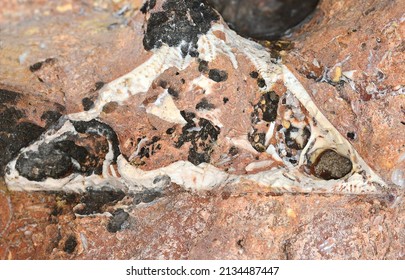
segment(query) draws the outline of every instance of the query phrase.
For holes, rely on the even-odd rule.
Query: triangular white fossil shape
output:
[[[78,131],[73,122],[88,122],[96,120],[105,104],[112,101],[122,104],[132,95],[147,92],[153,81],[170,68],[175,67],[180,71],[187,69],[195,58],[189,56],[183,57],[180,47],[169,47],[165,45],[158,49],[153,50],[154,54],[146,61],[131,72],[106,85],[102,90],[93,110],[69,115],[64,121],[41,136],[39,140],[22,150],[16,158],[8,164],[6,171],[6,183],[11,190],[74,191],[85,191],[87,187],[100,188],[106,185],[126,191],[135,191],[146,188],[160,188],[157,178],[165,176],[175,183],[189,189],[211,189],[222,185],[242,182],[265,185],[270,191],[279,192],[373,193],[382,191],[386,185],[369,167],[346,139],[342,137],[316,106],[305,89],[286,66],[272,61],[267,51],[260,45],[241,37],[221,24],[214,24],[207,34],[200,36],[198,43],[200,58],[210,62],[214,61],[218,55],[228,56],[235,70],[239,67],[237,55],[244,55],[252,63],[266,83],[266,87],[261,89],[263,93],[268,92],[278,80],[282,80],[292,101],[306,110],[302,118],[308,119],[311,135],[298,155],[300,160],[294,165],[285,160],[274,145],[267,145],[266,150],[273,158],[274,162],[281,162],[278,167],[252,174],[235,174],[229,173],[212,164],[202,163],[197,166],[188,161],[180,160],[153,170],[145,171],[133,165],[122,155],[114,155],[113,144],[107,136],[108,150],[102,164],[102,172],[92,174],[76,172],[72,172],[61,178],[43,178],[37,181],[23,177],[17,169],[18,162],[21,158],[37,153],[40,148],[62,141],[67,137],[78,140],[83,132]],[[352,165],[350,171],[341,178],[326,180],[317,177],[307,170],[324,151],[331,151],[350,161]],[[165,120],[181,124],[185,123],[171,97],[166,106],[153,105],[147,109],[157,117],[174,116],[175,120],[167,119]],[[247,163],[246,170],[262,169],[271,164],[271,161]],[[226,139],[242,148],[250,144],[245,138]],[[270,123],[266,138],[266,145],[274,135],[274,123]],[[84,168],[77,162],[73,162],[72,168],[79,170]],[[223,32],[225,39],[218,38],[213,32]],[[304,143],[297,134],[295,140]],[[87,132],[92,133],[94,129],[89,126]],[[255,150],[250,146],[245,149]],[[163,111],[158,110],[164,107]]]

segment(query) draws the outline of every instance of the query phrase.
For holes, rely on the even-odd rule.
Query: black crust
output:
[[[211,22],[219,20],[219,15],[208,5],[204,1],[198,0],[167,0],[163,5],[163,11],[153,12],[150,16],[147,23],[147,29],[143,41],[144,49],[149,50],[156,48],[160,48],[164,43],[171,47],[182,45],[182,50],[184,57],[188,54],[194,57],[198,57],[197,46],[198,37],[203,34],[207,33],[211,26]]]

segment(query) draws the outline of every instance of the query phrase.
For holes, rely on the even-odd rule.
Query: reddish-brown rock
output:
[[[403,86],[402,36],[404,27],[400,1],[365,2],[348,0],[337,2],[324,0],[309,23],[293,34],[294,49],[281,56],[310,94],[318,107],[364,158],[392,188],[373,195],[300,194],[296,195],[273,193],[267,188],[244,183],[219,187],[209,191],[186,191],[175,184],[164,184],[160,192],[126,193],[124,199],[120,194],[94,195],[97,199],[87,199],[84,194],[9,192],[0,180],[0,257],[6,259],[282,259],[405,259],[405,221],[403,191],[399,186],[404,169]],[[134,69],[150,56],[136,41],[142,35],[138,2],[119,20],[111,15],[111,11],[118,11],[121,6],[104,5],[102,10],[67,1],[56,8],[46,1],[32,1],[29,8],[36,8],[37,12],[26,20],[28,6],[22,6],[16,1],[8,1],[0,16],[2,34],[0,40],[0,85],[3,90],[19,92],[24,97],[15,102],[8,100],[5,108],[18,108],[25,114],[15,122],[30,122],[42,128],[47,127],[46,119],[41,119],[45,111],[56,111],[62,114],[80,112],[96,98],[101,82],[107,83]],[[148,122],[143,124],[134,123],[143,116],[134,105],[144,100],[138,94],[123,106],[112,103],[104,107],[101,118],[112,126],[118,135],[123,153],[130,155],[134,148],[125,142],[136,130],[151,133],[152,126],[163,132],[172,127],[160,119],[149,116]],[[176,69],[169,69],[160,78],[170,79],[173,86],[182,90],[181,78],[191,79],[197,75],[198,65],[193,65],[190,71],[176,75]],[[171,160],[169,152],[151,163],[151,169]],[[178,106],[191,106],[193,97],[179,101]],[[157,80],[147,94],[153,97],[159,86]],[[232,69],[224,59],[214,67]],[[84,209],[96,213],[91,216],[77,214]],[[242,69],[248,77],[252,69]],[[397,187],[391,183],[394,176]],[[228,89],[214,88],[219,91]]]

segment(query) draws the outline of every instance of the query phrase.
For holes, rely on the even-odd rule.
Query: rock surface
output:
[[[83,198],[83,194],[9,193],[3,185],[1,190],[0,253],[1,258],[79,258],[132,258],[139,259],[168,258],[184,259],[297,258],[330,258],[401,259],[405,256],[403,191],[395,185],[381,194],[353,196],[311,194],[307,195],[276,194],[266,188],[245,183],[220,187],[209,191],[187,191],[163,177],[156,181],[159,191],[104,195],[114,191],[108,188],[99,196],[96,189],[91,196],[95,200]],[[7,152],[13,138],[25,140],[17,150],[36,139],[35,132],[23,138],[17,125],[27,125],[40,133],[57,122],[59,115],[91,110],[101,87],[135,68],[151,56],[140,44],[133,43],[142,36],[143,13],[139,11],[143,4],[135,2],[131,8],[123,9],[125,2],[116,6],[107,1],[96,1],[86,8],[71,2],[58,6],[33,2],[37,12],[27,20],[21,20],[27,7],[20,7],[17,1],[9,1],[0,16],[1,31],[0,74],[3,100],[1,110],[11,125],[2,131]],[[341,133],[348,138],[367,162],[390,184],[393,177],[398,186],[403,181],[404,130],[403,125],[403,62],[400,58],[403,32],[403,15],[399,14],[399,2],[362,4],[352,1],[321,1],[321,5],[311,21],[293,34],[295,48],[287,53],[280,54],[309,92],[320,109]],[[133,144],[122,144],[135,131],[171,131],[172,126],[150,116],[147,124],[137,124],[136,120],[145,118],[132,104],[140,104],[140,96],[135,96],[123,107],[112,102],[103,108],[101,119],[115,128],[123,153],[129,157],[134,150]],[[170,96],[182,95],[182,82],[203,73],[220,87],[222,80],[233,79],[229,75],[232,64],[225,60],[213,65],[195,64],[193,72],[176,74],[176,69],[168,69],[152,87],[148,95],[158,96],[159,88],[166,88]],[[193,110],[207,110],[220,104],[203,97],[199,102],[185,101],[176,106],[195,106]],[[111,140],[103,133],[90,146],[94,148]],[[71,137],[76,146],[92,137]],[[372,41],[373,30],[380,30],[385,37]],[[352,53],[358,53],[364,40],[364,56],[346,57]],[[83,129],[75,127],[80,135],[90,132],[94,124]],[[238,103],[230,97],[224,96],[221,103]],[[211,145],[216,135],[211,133],[204,145]],[[186,52],[192,56],[193,43],[191,39]],[[104,215],[84,216],[79,213],[91,213],[105,213]],[[251,76],[252,69],[244,69],[246,76],[255,81]],[[358,25],[352,30],[353,18],[359,19]],[[162,164],[151,160],[151,169]],[[372,74],[377,67],[384,76]],[[361,18],[354,11],[365,14]]]

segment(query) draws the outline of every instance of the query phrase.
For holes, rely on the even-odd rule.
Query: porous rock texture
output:
[[[403,199],[404,149],[404,66],[403,61],[404,5],[398,1],[326,1],[321,2],[312,18],[287,38],[293,41],[293,49],[277,53],[305,87],[320,110],[389,186],[377,194],[364,195],[275,193],[265,187],[242,182],[218,187],[207,191],[193,191],[184,189],[163,176],[155,182],[163,186],[158,190],[128,193],[108,188],[94,190],[90,188],[84,193],[9,192],[4,182],[0,180],[0,257],[4,259],[356,259],[405,259],[405,207]],[[160,9],[164,1],[149,1],[146,6],[140,1],[61,1],[57,2],[37,1],[22,4],[18,1],[8,0],[0,14],[1,140],[2,157],[0,165],[4,165],[63,115],[90,110],[102,86],[129,72],[151,57],[151,53],[146,51],[149,41],[144,39],[145,12],[153,8]],[[169,139],[173,128],[157,118],[150,117],[147,123],[136,122],[145,116],[136,108],[110,102],[99,117],[114,128],[120,143],[121,152],[129,157],[136,147],[133,143],[121,143],[137,130],[153,134],[154,129],[168,131]],[[168,69],[152,87],[150,93],[156,91],[154,100],[144,100],[145,106],[155,101],[162,87],[174,98],[183,91],[182,81],[196,78],[202,72],[219,85],[214,90],[231,91],[220,87],[222,80],[237,78],[226,76],[232,71],[220,72],[233,67],[228,60],[229,65],[196,65],[194,72],[177,73],[176,69]],[[96,155],[106,156],[108,135],[93,144],[90,139],[70,139],[67,146],[79,148],[72,143],[91,141]],[[188,99],[178,106],[194,105],[196,110],[220,106],[202,99],[194,104]],[[185,54],[192,56],[195,51],[193,38],[189,38]],[[173,149],[161,156],[162,162],[171,162],[170,156],[177,152]],[[205,146],[215,143],[215,125],[212,131]],[[149,161],[146,156],[146,168],[160,166],[159,161]],[[221,101],[237,105],[238,101],[226,96]],[[142,96],[136,95],[130,104],[138,104]],[[63,171],[47,170],[48,174],[58,174]],[[245,76],[251,76],[251,69],[245,69]],[[192,151],[192,142],[185,150]],[[176,155],[187,159],[187,154]],[[90,163],[87,167],[100,168]],[[181,115],[187,121],[188,115]]]

